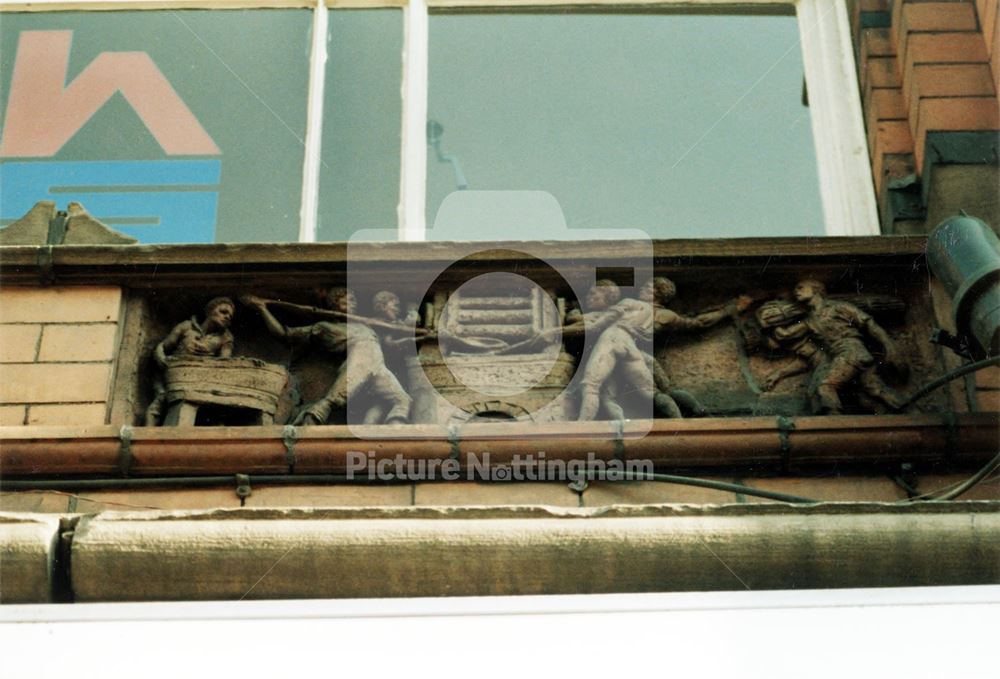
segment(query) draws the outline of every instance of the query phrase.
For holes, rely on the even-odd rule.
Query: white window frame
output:
[[[661,7],[665,10],[682,6],[773,6],[777,4],[793,7],[797,16],[810,108],[826,236],[879,235],[880,228],[845,0],[674,0],[668,3],[658,0],[35,0],[0,0],[0,11],[70,11],[172,9],[307,8],[314,12],[310,65],[299,238],[300,242],[316,242],[317,232],[328,14],[330,9],[363,8],[402,8],[404,15],[404,44],[402,56],[402,98],[400,187],[397,214],[400,241],[426,240],[426,203],[428,59],[428,25],[430,9],[454,10],[470,8],[518,11],[523,8],[605,6],[609,13],[628,7]]]

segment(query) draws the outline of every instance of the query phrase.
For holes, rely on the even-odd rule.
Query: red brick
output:
[[[931,2],[927,3],[910,3],[903,5],[903,11],[898,22],[894,26],[896,30],[893,36],[899,54],[905,55],[910,38],[919,33],[938,33],[944,31],[975,31],[978,27],[975,7],[969,2]]]
[[[678,503],[701,504],[726,504],[738,502],[735,495],[732,491],[722,491],[685,485],[656,482],[628,482],[622,483],[596,482],[591,484],[583,494],[583,504],[587,507],[593,507],[629,504],[633,505]],[[731,477],[716,480],[732,482]]]
[[[924,3],[907,3],[903,5],[899,25],[900,33],[912,32],[973,31],[978,29],[975,9],[971,2],[928,2]]]
[[[579,506],[579,496],[564,483],[525,482],[521,483],[482,483],[458,481],[437,483],[416,483],[414,494],[414,504],[420,506],[463,506],[536,505]]]
[[[362,506],[366,507],[379,506],[410,506],[414,489],[409,484],[389,485],[338,485],[264,486],[254,487],[250,496],[246,498],[245,507],[329,507]]]
[[[861,12],[886,12],[890,10],[890,5],[889,0],[859,0],[855,3]]]
[[[881,166],[880,175],[874,177],[875,183],[876,193],[882,200],[883,194],[883,187],[884,183],[896,179],[902,178],[914,173],[914,158],[912,154],[884,154],[881,159]]]
[[[1000,18],[994,22],[992,34],[992,42],[993,48],[990,60],[991,69],[993,74],[993,79],[995,90],[1000,94]]]
[[[915,142],[915,154],[918,168],[923,168],[923,163],[927,131],[967,131],[1000,129],[1000,108],[996,97],[925,98],[921,99],[919,105],[919,120]]]
[[[973,475],[973,470],[967,473],[929,476],[931,475],[920,475],[917,488],[920,493],[927,493],[949,487],[963,482]],[[958,497],[958,501],[973,500],[1000,500],[1000,476],[979,483]]]
[[[756,488],[789,494],[820,501],[845,502],[893,502],[906,499],[906,492],[887,477],[850,476],[826,478],[781,478],[751,479],[744,482]],[[747,502],[773,502],[769,499],[750,496],[746,496]]]
[[[921,33],[910,36],[907,51],[901,58],[903,66],[902,81],[905,90],[912,81],[912,72],[915,66],[922,64],[968,63],[988,63],[988,57],[982,36],[977,33]]]
[[[878,89],[872,91],[871,97],[867,105],[866,116],[866,124],[868,131],[868,137],[869,149],[874,146],[878,123],[887,120],[906,120],[906,110],[903,104],[900,89]]]
[[[886,28],[868,28],[861,31],[860,44],[861,64],[862,70],[870,58],[885,57],[896,56],[896,49],[890,38],[890,29]]]
[[[879,88],[899,88],[900,84],[895,57],[874,57],[867,60],[862,76],[861,86],[866,93],[866,101],[870,98],[872,90]]]
[[[997,0],[976,0],[976,5],[980,28],[986,42],[987,52],[992,55],[995,48],[998,11],[1000,4]]]
[[[78,491],[75,512],[79,513],[93,513],[108,511],[214,509],[222,507],[235,508],[240,506],[240,500],[233,487],[216,489],[165,489]]]
[[[975,380],[977,388],[982,389],[1000,389],[1000,366],[996,366],[975,372]]]
[[[995,94],[993,82],[988,64],[928,64],[913,67],[907,104],[909,121],[912,131],[916,136],[920,122],[920,103],[924,98],[947,97],[973,97],[990,96]]]
[[[883,170],[883,156],[887,154],[903,154],[912,153],[914,149],[913,139],[907,121],[885,121],[877,124],[875,142],[872,148],[872,156],[873,176],[879,177]]]
[[[976,398],[978,405],[978,410],[983,411],[996,412],[1000,411],[1000,391],[996,390],[977,390],[976,394]]]
[[[988,96],[996,93],[994,87],[989,66],[985,64],[956,64],[934,65],[917,65],[913,70],[913,75],[910,91],[911,100],[923,97],[971,96]]]

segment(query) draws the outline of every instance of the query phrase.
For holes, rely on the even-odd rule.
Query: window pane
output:
[[[795,16],[630,14],[452,15],[431,16],[429,118],[442,126],[437,150],[432,144],[428,159],[428,225],[434,225],[439,206],[461,181],[456,165],[472,190],[542,190],[559,201],[570,229],[639,227],[654,237],[718,237],[820,234],[824,233],[808,107],[803,106],[803,69]],[[475,239],[502,237],[503,233],[480,233],[466,209],[466,236]]]
[[[37,200],[55,200],[61,210],[71,201],[81,202],[93,216],[145,242],[205,242],[296,241],[300,208],[311,17],[309,10],[255,10],[251,11],[180,11],[88,12],[4,14],[0,23],[3,130],[0,171],[4,186],[0,217],[7,222],[21,217]]]
[[[358,229],[396,229],[399,191],[401,110],[402,11],[387,10],[332,10],[329,15],[328,56],[326,71],[320,198],[318,221],[318,240],[345,241]]]

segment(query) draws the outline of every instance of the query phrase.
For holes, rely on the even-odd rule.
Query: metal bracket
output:
[[[942,418],[945,429],[946,445],[946,457],[949,461],[953,458],[958,445],[957,416],[953,411],[946,411],[942,413]]]
[[[581,494],[586,491],[589,486],[589,481],[583,477],[572,482],[568,485],[569,489],[579,494]]]
[[[133,432],[132,428],[128,425],[124,425],[120,428],[119,435],[120,446],[119,448],[118,465],[120,473],[124,477],[128,477],[133,463],[133,457],[131,447]]]
[[[626,457],[624,442],[624,422],[621,420],[613,420],[612,425],[615,435],[615,450],[614,455],[616,460],[625,463]]]
[[[47,235],[47,243],[49,246],[62,244],[65,239],[69,219],[67,211],[57,211],[54,216],[50,219]]]
[[[929,340],[931,343],[946,347],[960,357],[971,361],[973,358],[970,348],[968,337],[964,336],[958,337],[941,328],[934,328],[931,332]]]
[[[236,474],[236,485],[235,494],[241,499],[241,503],[252,494],[252,489],[250,483],[250,477],[246,474]]]
[[[796,429],[795,421],[792,418],[783,416],[777,416],[777,425],[780,443],[781,461],[783,471],[787,471],[790,465],[791,449],[790,433]]]
[[[448,439],[451,447],[449,457],[449,459],[456,460],[460,460],[460,437],[458,427],[451,425],[448,428]]]
[[[902,463],[899,468],[899,472],[891,477],[894,482],[906,493],[910,500],[920,494],[917,489],[918,482],[918,478],[911,463]]]
[[[297,429],[292,425],[286,425],[282,431],[283,438],[282,440],[285,447],[285,460],[289,467],[290,472],[294,472],[296,461],[294,446],[297,439]]]
[[[37,255],[36,261],[39,271],[39,281],[44,286],[49,286],[55,284],[55,279],[53,253],[53,245],[46,245],[39,248]]]

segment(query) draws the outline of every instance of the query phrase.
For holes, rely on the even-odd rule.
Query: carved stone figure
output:
[[[384,348],[395,349],[410,341],[425,341],[433,338],[433,334],[415,327],[420,318],[415,309],[408,313],[404,321],[400,318],[402,307],[399,297],[391,291],[387,290],[378,291],[373,297],[372,306],[376,318],[384,323],[372,326],[378,333]]]
[[[854,382],[862,392],[897,411],[905,400],[883,381],[877,373],[875,360],[864,343],[866,338],[873,340],[881,346],[885,354],[885,363],[904,374],[906,369],[900,362],[896,346],[884,329],[879,326],[869,314],[848,302],[827,299],[825,285],[819,280],[807,278],[799,281],[794,290],[795,300],[807,306],[809,310],[802,323],[829,358],[829,365],[819,373],[816,390],[821,412],[837,414],[843,411],[839,392]],[[788,337],[802,330],[794,324],[781,332],[779,336]]]
[[[676,295],[676,285],[667,277],[654,277],[647,281],[640,290],[639,299],[652,303],[654,308],[653,323],[654,336],[662,341],[668,336],[676,331],[685,332],[706,330],[746,309],[752,301],[749,297],[742,296],[718,309],[704,312],[693,316],[683,316],[665,307]],[[669,395],[674,402],[696,416],[703,416],[706,410],[695,397],[687,391],[673,387],[661,363],[650,352],[649,359],[652,366],[654,381],[658,390]],[[682,417],[679,408],[675,413],[667,415],[671,417]]]
[[[204,310],[205,318],[200,324],[195,317],[177,324],[167,336],[154,349],[154,359],[160,370],[154,378],[155,397],[145,412],[145,426],[155,426],[159,424],[167,401],[166,388],[163,371],[167,370],[170,357],[176,358],[191,357],[231,357],[235,340],[229,329],[235,312],[235,305],[229,297],[217,297],[207,303]]]
[[[332,355],[344,355],[335,380],[323,397],[304,407],[294,420],[294,424],[325,424],[333,410],[346,408],[350,399],[365,392],[375,400],[388,406],[382,422],[407,422],[411,401],[395,376],[386,366],[380,342],[371,326],[386,326],[384,322],[355,315],[356,297],[349,288],[333,288],[327,292],[326,302],[331,311],[283,303],[254,296],[244,296],[241,301],[255,308],[261,314],[269,333],[292,344],[308,344]],[[298,327],[285,327],[268,309],[269,305],[291,308],[318,316],[335,319],[331,321],[319,321],[310,325]]]
[[[694,413],[701,414],[704,409],[690,393],[672,387],[664,369],[652,356],[654,335],[676,331],[707,329],[735,313],[740,305],[734,302],[720,309],[689,317],[678,314],[664,306],[675,296],[676,286],[667,278],[652,278],[640,289],[640,299],[621,299],[620,290],[612,280],[600,280],[589,290],[586,300],[588,314],[569,314],[562,334],[569,336],[589,331],[600,333],[584,368],[579,420],[593,420],[602,406],[614,418],[624,417],[612,379],[616,369],[627,384],[626,389],[653,403],[656,412],[667,417],[676,418],[683,417],[678,402]]]
[[[773,300],[764,303],[757,309],[755,316],[762,333],[762,338],[767,349],[784,351],[793,357],[793,361],[768,373],[761,382],[761,388],[766,392],[772,390],[784,379],[810,371],[812,376],[808,390],[810,401],[815,401],[816,393],[816,385],[829,363],[827,355],[817,343],[810,330],[802,321],[808,312],[808,308],[798,303],[786,300]],[[820,406],[814,404],[814,411]]]
[[[176,426],[194,426],[200,408],[207,405],[230,409],[248,410],[256,413],[254,424],[272,424],[280,395],[287,381],[287,372],[280,366],[268,364],[257,359],[232,357],[234,341],[230,328],[235,309],[232,299],[218,296],[205,306],[205,319],[199,323],[196,317],[180,323],[155,347],[153,356],[158,368],[153,378],[155,397],[145,413],[145,425],[155,426],[161,423]]]

